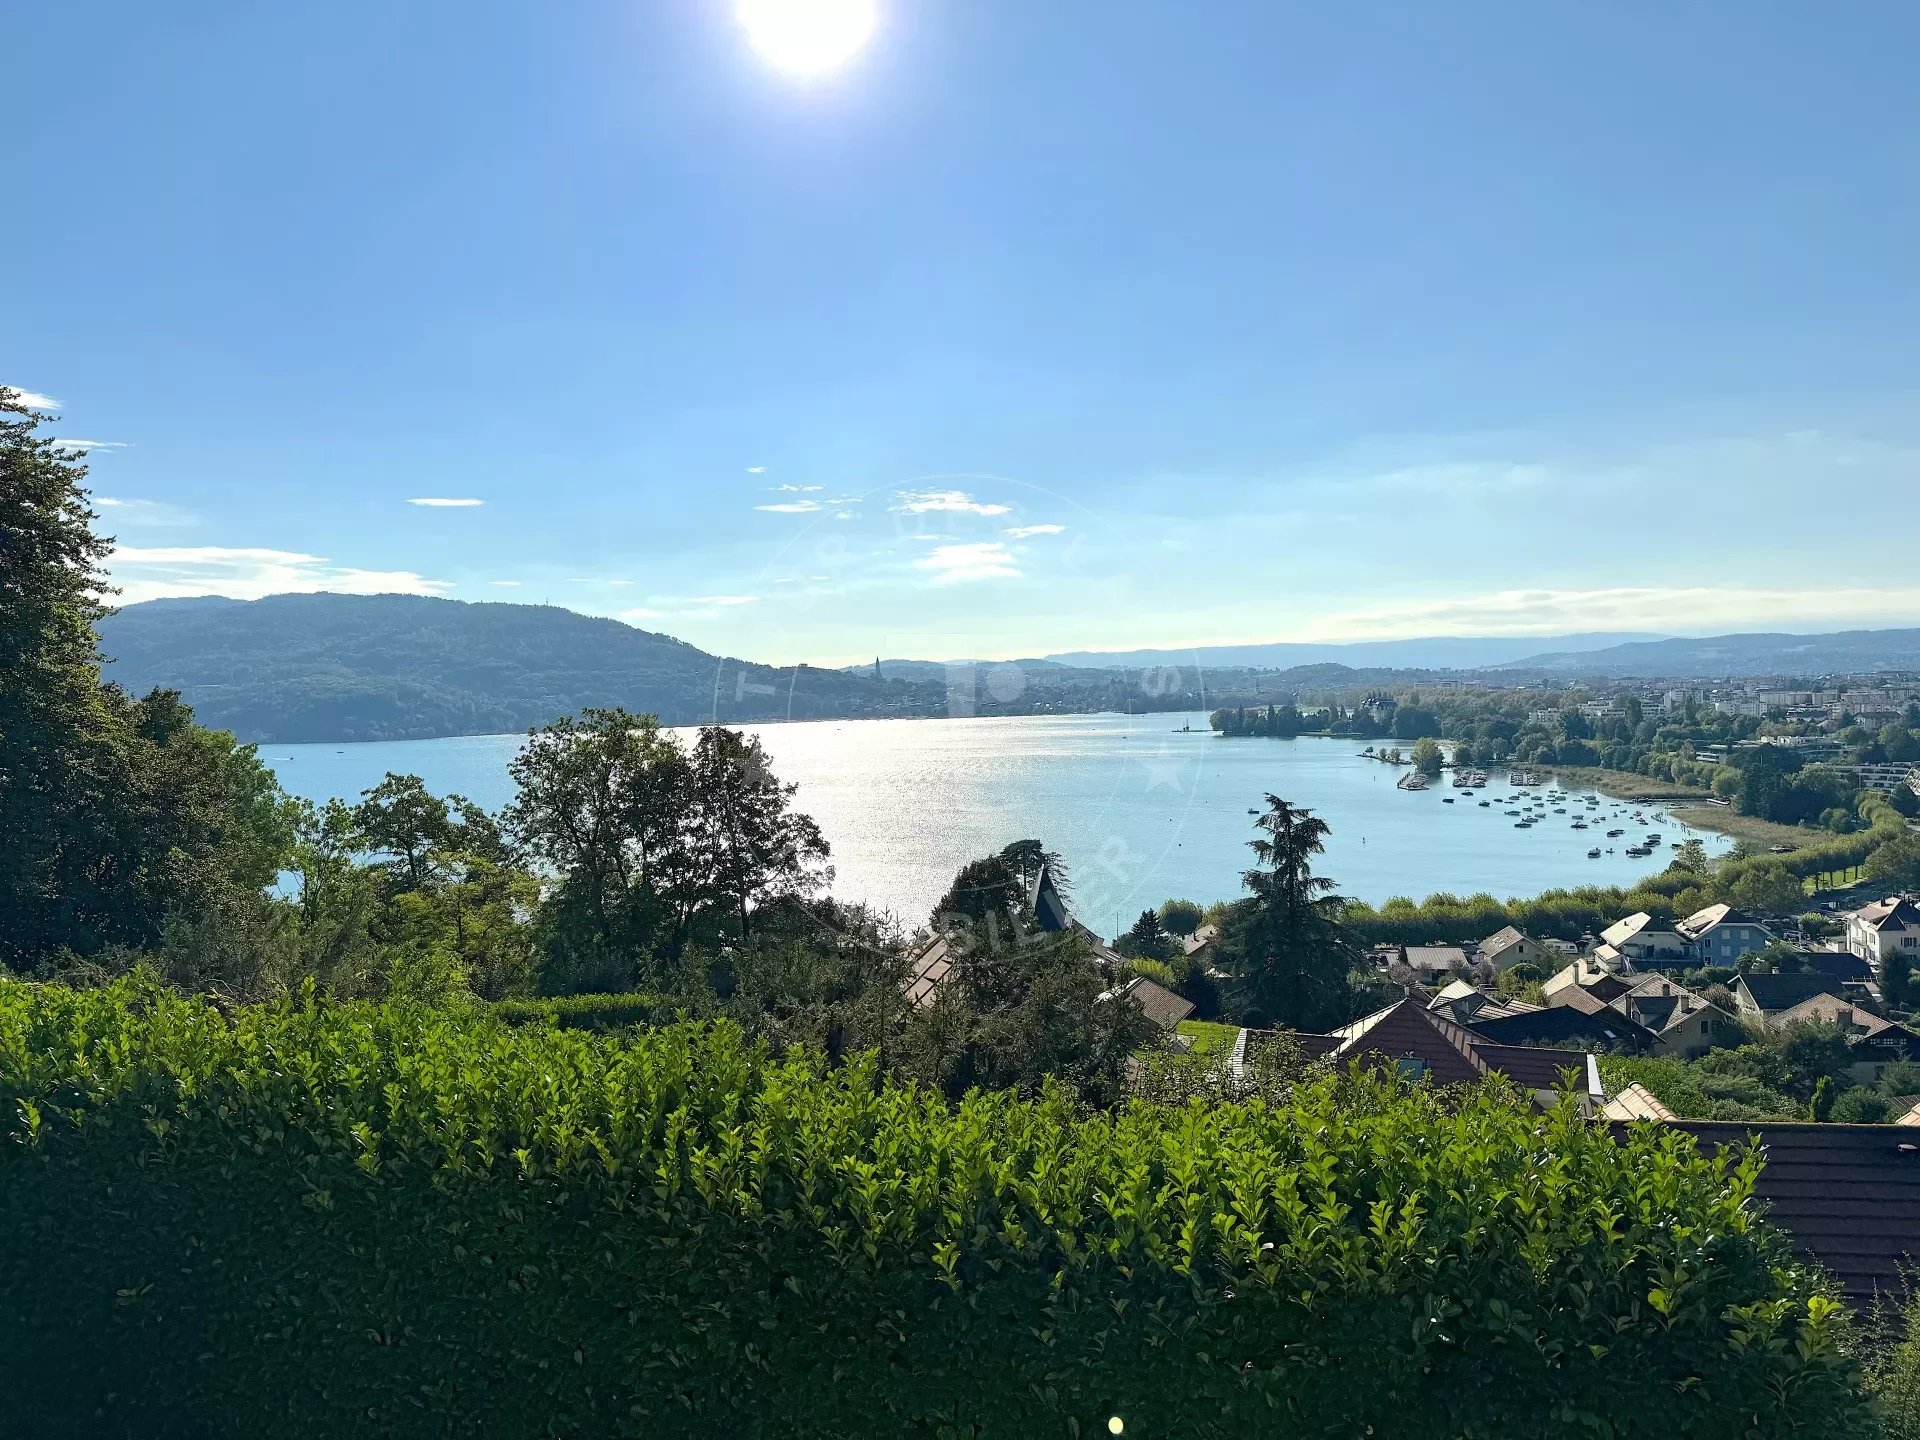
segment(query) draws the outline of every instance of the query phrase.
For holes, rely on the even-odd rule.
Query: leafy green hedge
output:
[[[492,1003],[493,1013],[508,1024],[521,1025],[551,1020],[563,1027],[592,1030],[608,1030],[653,1023],[673,1016],[673,1006],[658,997],[642,993],[622,993],[500,1000]]]
[[[1648,1126],[1618,1144],[1567,1107],[1542,1117],[1493,1088],[1454,1096],[1351,1075],[1303,1084],[1291,1102],[1079,1115],[1065,1097],[976,1096],[954,1108],[857,1065],[830,1073],[807,1056],[771,1057],[727,1026],[676,1025],[618,1037],[403,1006],[299,1004],[231,1015],[133,986],[87,993],[0,983],[0,1346],[8,1376],[4,1421],[24,1436],[1091,1436],[1119,1415],[1131,1436],[1835,1436],[1862,1433],[1841,1316],[1746,1205],[1758,1162],[1701,1159],[1682,1134]]]

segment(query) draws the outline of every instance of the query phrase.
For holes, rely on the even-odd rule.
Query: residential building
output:
[[[1095,932],[1072,916],[1046,865],[1042,864],[1034,879],[1029,899],[1029,907],[1038,926],[1043,932],[1074,935],[1088,945],[1096,962],[1109,972],[1125,960]]]
[[[1652,1054],[1676,1058],[1694,1058],[1716,1047],[1738,1045],[1745,1035],[1736,1018],[1670,979],[1653,975],[1610,1003],[1612,1008],[1653,1034]]]
[[[1478,1036],[1495,1044],[1523,1046],[1559,1046],[1571,1041],[1594,1050],[1640,1053],[1653,1049],[1655,1036],[1605,1004],[1590,1011],[1570,1005],[1537,1007],[1514,1002],[1500,1009],[1483,1009],[1464,1024]]]
[[[1724,903],[1709,906],[1677,922],[1674,929],[1687,943],[1690,957],[1696,965],[1733,966],[1741,956],[1762,951],[1774,938],[1772,932],[1755,918]]]
[[[1467,967],[1468,957],[1463,947],[1443,945],[1412,946],[1382,947],[1374,952],[1375,961],[1383,968],[1398,964],[1413,970],[1421,983],[1429,985],[1444,984],[1447,977],[1458,974]]]
[[[1408,997],[1326,1035],[1297,1034],[1293,1037],[1308,1054],[1341,1065],[1356,1063],[1390,1069],[1439,1084],[1474,1084],[1496,1074],[1509,1078],[1542,1105],[1556,1103],[1563,1084],[1571,1082],[1588,1103],[1597,1106],[1601,1097],[1598,1069],[1591,1056],[1566,1049],[1501,1045],[1485,1040]]]
[[[1534,940],[1516,927],[1508,926],[1479,943],[1478,958],[1498,973],[1520,963],[1532,964],[1545,975],[1559,966],[1559,956],[1556,952]]]
[[[1139,1005],[1145,1016],[1163,1031],[1173,1033],[1180,1022],[1191,1016],[1197,1008],[1192,1001],[1146,977],[1135,975],[1120,985],[1101,994],[1097,1000],[1101,1002],[1128,999]]]
[[[1905,1060],[1920,1060],[1920,1035],[1903,1025],[1887,1020],[1844,999],[1822,993],[1768,1019],[1769,1025],[1782,1029],[1797,1023],[1825,1023],[1835,1025],[1848,1037],[1851,1062],[1847,1073],[1857,1084],[1876,1085],[1889,1065]]]
[[[1609,926],[1601,934],[1601,945],[1594,951],[1594,958],[1610,969],[1623,963],[1633,969],[1670,969],[1687,968],[1692,964],[1690,944],[1686,938],[1674,931],[1658,925],[1647,912],[1641,911],[1626,917]]]
[[[1894,896],[1860,908],[1846,915],[1847,948],[1870,964],[1877,978],[1890,955],[1901,954],[1914,961],[1914,970],[1920,973],[1920,908],[1904,897]]]
[[[1570,1006],[1589,1012],[1602,1007],[1633,988],[1636,981],[1625,977],[1590,957],[1582,957],[1571,962],[1543,982],[1543,990],[1548,1007]]]
[[[1601,1117],[1610,1121],[1651,1120],[1670,1123],[1678,1117],[1640,1082],[1632,1082],[1621,1090],[1610,1095],[1601,1107]]]
[[[1842,994],[1866,991],[1873,976],[1872,968],[1866,960],[1845,949],[1800,949],[1796,952],[1803,967],[1838,982]]]
[[[1212,973],[1217,967],[1219,947],[1218,928],[1209,924],[1200,926],[1184,940],[1183,946],[1186,957],[1195,968]]]
[[[1750,1018],[1771,1020],[1775,1015],[1793,1010],[1814,997],[1823,995],[1837,999],[1842,986],[1836,979],[1815,972],[1781,974],[1755,973],[1739,976],[1732,987],[1739,1014]]]

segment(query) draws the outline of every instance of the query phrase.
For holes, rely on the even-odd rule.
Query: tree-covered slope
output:
[[[285,742],[416,738],[525,729],[592,705],[655,713],[667,724],[923,712],[944,705],[944,691],[805,666],[781,670],[715,656],[677,639],[555,607],[472,603],[418,596],[299,594],[247,602],[214,597],[154,601],[127,607],[100,622],[107,677],[137,694],[156,686],[180,689],[200,720],[249,740]]]

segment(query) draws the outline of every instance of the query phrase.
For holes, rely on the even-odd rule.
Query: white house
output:
[[[1642,911],[1626,917],[1605,928],[1593,956],[1608,968],[1615,968],[1623,962],[1631,969],[1683,968],[1691,963],[1689,942],[1677,932],[1659,927],[1647,912]]]
[[[1920,972],[1920,908],[1907,898],[1895,896],[1863,907],[1846,915],[1846,948],[1870,964],[1878,977],[1886,960],[1894,954],[1902,954],[1915,962],[1915,970]]]

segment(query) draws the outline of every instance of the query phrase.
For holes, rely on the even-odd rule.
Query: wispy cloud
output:
[[[756,475],[765,473],[767,467],[763,465],[752,466],[746,467],[746,473]]]
[[[55,437],[51,442],[55,446],[77,451],[88,452],[129,448],[128,442],[114,442],[80,438]]]
[[[324,556],[260,547],[152,547],[118,546],[110,555],[107,568],[124,604],[159,598],[211,595],[253,600],[270,594],[329,592],[357,594],[397,593],[439,594],[452,586],[409,571],[377,571],[337,565]]]
[[[57,410],[62,408],[59,401],[43,393],[17,387],[9,387],[15,390],[18,403],[31,409],[43,411]]]
[[[916,568],[932,572],[932,584],[945,585],[999,578],[1017,579],[1022,577],[1013,557],[1001,541],[939,545],[928,555],[913,562]]]
[[[1050,523],[1038,524],[1006,528],[1002,533],[1015,540],[1047,535],[1056,535],[1064,533],[1066,527],[1062,524]]]
[[[856,518],[856,513],[849,510],[844,510],[836,513],[833,518],[838,521],[849,521]]]
[[[1413,601],[1326,617],[1305,638],[1394,638],[1429,635],[1524,635],[1619,629],[1692,633],[1751,631],[1771,625],[1845,625],[1906,624],[1920,609],[1920,586],[1854,587],[1824,589],[1699,586],[1695,587],[1623,587],[1580,590],[1519,589],[1472,596]]]
[[[408,499],[407,504],[421,507],[438,508],[470,508],[482,506],[485,502],[477,498],[417,497]]]
[[[769,488],[773,491],[798,493],[819,491],[825,487],[817,484],[811,485],[800,485],[784,483]]]
[[[165,502],[142,499],[95,495],[90,502],[103,513],[105,519],[117,530],[152,528],[180,528],[196,524],[196,517],[182,507]]]
[[[819,502],[811,499],[796,501],[764,504],[753,507],[759,511],[772,513],[793,514],[805,514],[817,512],[823,508]]]
[[[976,501],[966,492],[957,490],[897,491],[895,510],[902,513],[919,514],[935,512],[966,513],[983,516],[1007,515],[1009,507],[1003,504]]]
[[[524,582],[512,579],[496,579],[488,582],[491,586],[507,588],[520,588]]]

